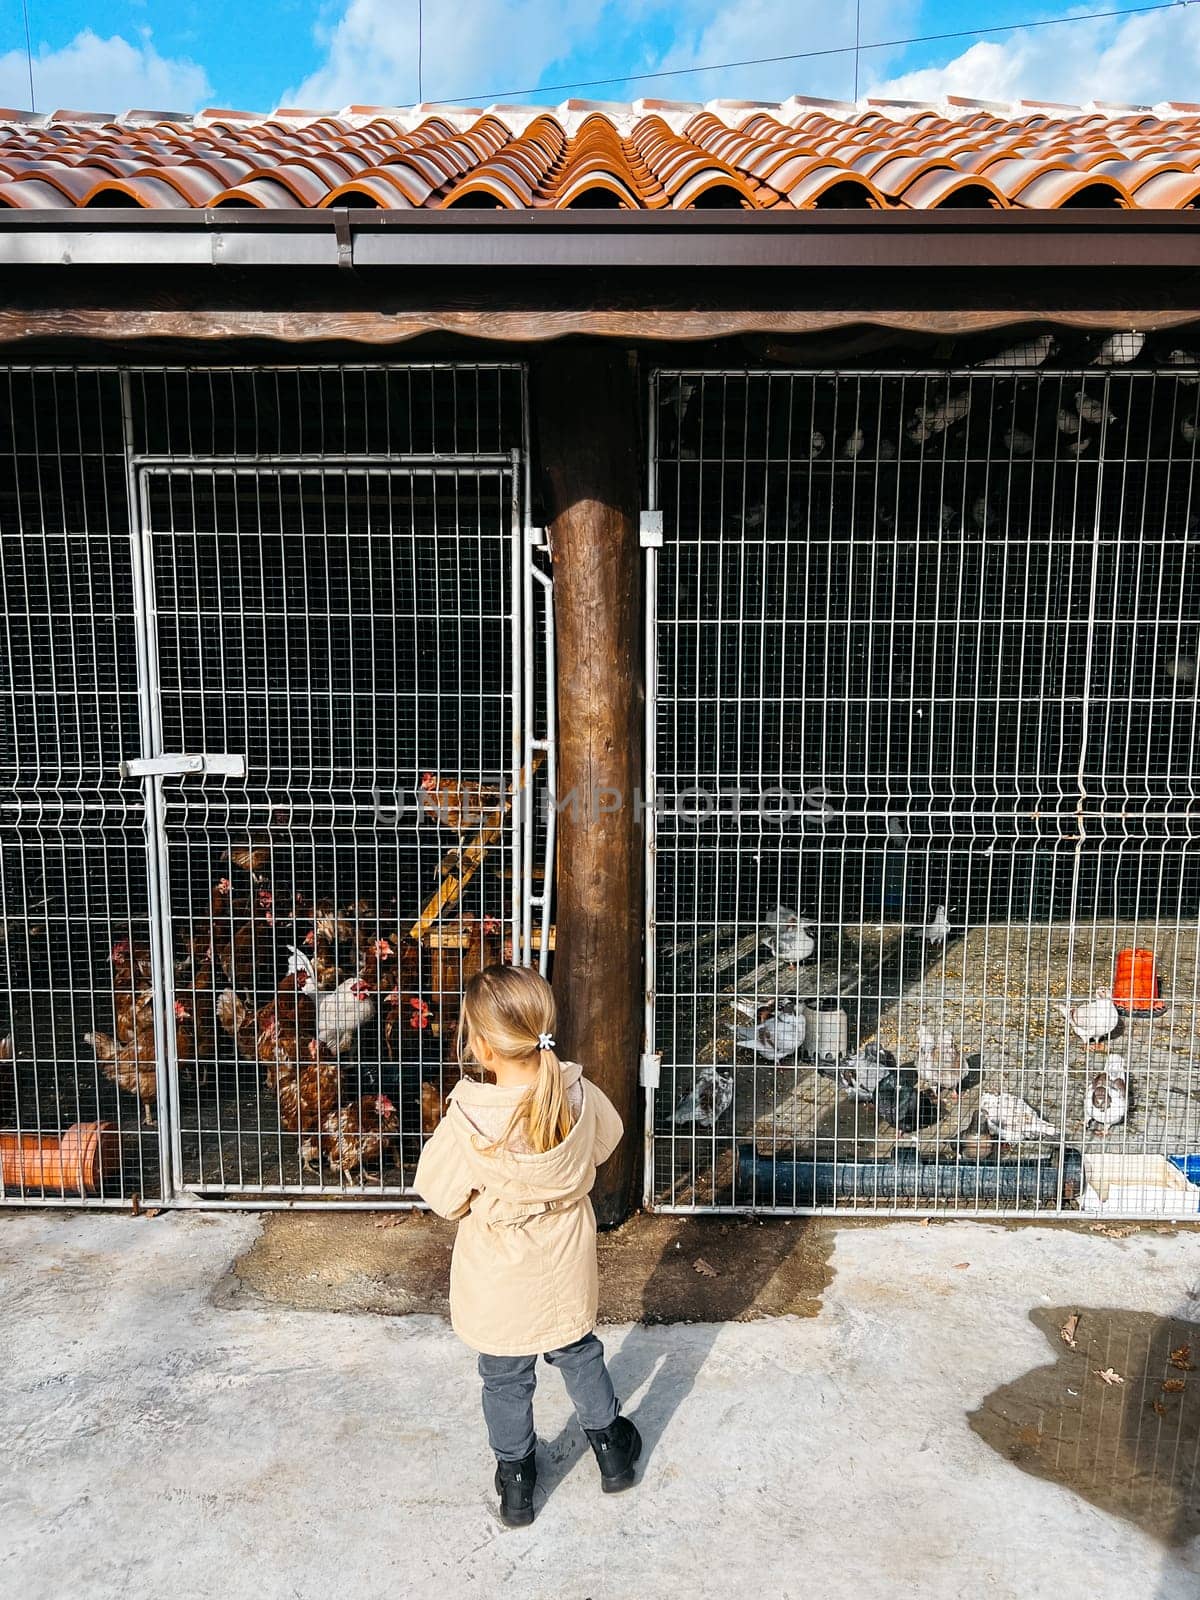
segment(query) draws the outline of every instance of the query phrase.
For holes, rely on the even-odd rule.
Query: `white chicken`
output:
[[[1125,1056],[1114,1052],[1108,1058],[1103,1068],[1090,1079],[1085,1098],[1085,1115],[1087,1127],[1101,1137],[1111,1128],[1124,1121],[1129,1109],[1129,1090]]]
[[[709,1066],[697,1073],[694,1089],[680,1103],[674,1112],[673,1121],[677,1124],[695,1123],[712,1128],[732,1103],[734,1094],[733,1077],[729,1074],[720,1073],[715,1066]]]
[[[1026,1101],[1011,1093],[985,1093],[980,1096],[980,1113],[990,1132],[1006,1145],[1016,1145],[1025,1140],[1057,1136],[1057,1131],[1053,1125],[1040,1116]]]
[[[1057,1003],[1056,1008],[1067,1021],[1071,1029],[1085,1044],[1089,1050],[1098,1049],[1118,1027],[1120,1018],[1110,989],[1098,988],[1093,999],[1079,1002],[1074,1005],[1064,1002]]]
[[[961,1053],[950,1030],[945,1030],[939,1035],[922,1027],[918,1032],[918,1047],[915,1064],[920,1085],[939,1093],[946,1092],[951,1099],[958,1099],[958,1091],[965,1075]]]
[[[768,928],[763,932],[762,941],[768,949],[782,961],[791,965],[799,965],[809,961],[816,949],[816,939],[810,930],[816,926],[814,920],[801,918],[797,912],[785,907],[779,907],[768,914]]]
[[[370,986],[360,977],[354,976],[344,980],[331,990],[318,990],[314,963],[305,953],[291,946],[287,971],[300,977],[299,989],[316,1003],[316,1036],[336,1056],[349,1050],[359,1030],[373,1019],[375,1012]]]
[[[1146,334],[1134,331],[1126,331],[1111,335],[1102,342],[1089,364],[1096,366],[1117,365],[1129,363],[1137,358],[1145,344]]]
[[[768,1004],[759,1010],[754,1025],[734,1025],[733,1030],[737,1044],[744,1048],[752,1049],[776,1063],[796,1055],[804,1042],[806,1030],[805,1018],[795,999],[789,997]]]

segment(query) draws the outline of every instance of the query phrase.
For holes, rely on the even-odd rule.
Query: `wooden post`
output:
[[[634,361],[627,351],[608,344],[560,344],[543,352],[533,371],[533,447],[540,464],[552,548],[558,659],[559,814],[557,849],[556,949],[553,966],[561,1053],[579,1061],[612,1101],[626,1125],[623,1144],[599,1173],[593,1200],[599,1225],[611,1228],[633,1210],[641,1144],[638,1075],[643,1019],[643,843],[638,801],[642,782],[643,704],[640,514],[642,491],[638,386]]]

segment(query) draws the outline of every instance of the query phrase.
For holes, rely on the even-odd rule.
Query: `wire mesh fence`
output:
[[[654,381],[651,492],[664,518],[663,548],[650,552],[649,1047],[662,1056],[658,1089],[649,1097],[647,1199],[663,1207],[897,1210],[1195,1212],[1200,1125],[1197,1024],[1196,677],[1200,628],[1196,456],[1200,375],[1189,365],[1034,370],[1018,353],[1014,368],[931,372],[660,372]]]
[[[457,1074],[454,1039],[463,983],[481,963],[530,943],[534,833],[525,817],[530,783],[550,751],[540,664],[550,619],[522,518],[524,401],[518,366],[10,372],[0,484],[6,640],[0,690],[10,712],[0,733],[0,826],[3,830],[0,1115],[5,1200],[76,1203],[203,1196],[298,1201],[406,1197],[419,1151]]]

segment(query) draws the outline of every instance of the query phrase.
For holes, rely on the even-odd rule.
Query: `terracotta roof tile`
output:
[[[335,114],[284,107],[269,115],[214,108],[189,116],[143,109],[122,114],[0,110],[0,207],[35,209],[90,206],[311,208],[344,205],[390,208],[475,206],[529,209],[605,206],[630,208],[874,206],[882,208],[1107,206],[1172,209],[1200,206],[1200,105],[1169,102],[1154,107],[1096,104],[1080,107],[1025,101],[1009,106],[954,97],[935,105],[873,100],[858,105],[796,97],[779,104],[718,100],[707,104],[649,99],[626,105],[572,99],[556,107],[494,106],[488,109],[350,106]]]

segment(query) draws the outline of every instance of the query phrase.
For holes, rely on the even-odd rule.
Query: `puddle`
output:
[[[1070,1489],[1095,1506],[1129,1521],[1169,1545],[1181,1545],[1200,1533],[1200,1323],[1130,1311],[1069,1306],[1032,1311],[1031,1319],[1046,1337],[1051,1360],[990,1394],[968,1419],[974,1432],[1022,1471]],[[1077,1314],[1074,1350],[1062,1339],[1059,1329]]]

